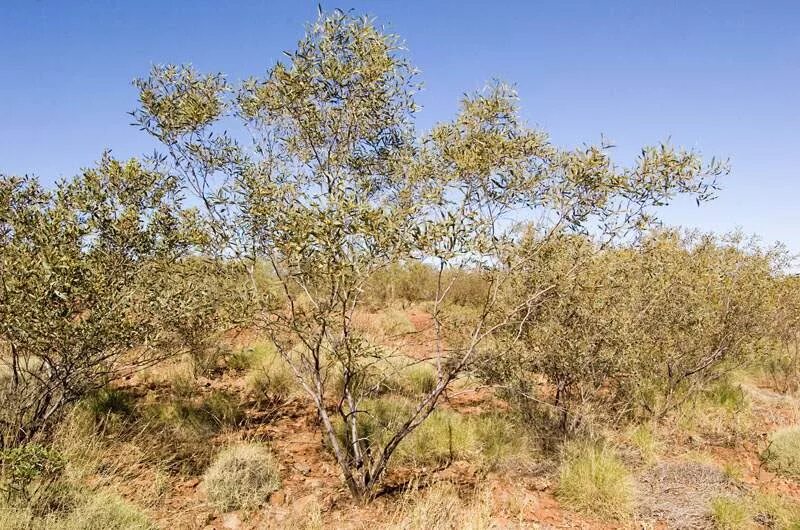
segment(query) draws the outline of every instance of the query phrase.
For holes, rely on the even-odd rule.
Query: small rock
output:
[[[189,488],[194,488],[199,485],[201,479],[197,478],[191,478],[193,479],[186,480],[183,484],[184,487]]]
[[[295,514],[301,514],[307,512],[308,508],[313,504],[317,503],[317,498],[315,494],[310,494],[303,497],[292,503],[291,507]]]
[[[307,478],[306,478],[304,482],[309,487],[314,489],[318,489],[322,487],[324,483],[321,479]]]
[[[229,530],[238,530],[241,528],[242,522],[239,516],[236,512],[233,512],[223,515],[223,521],[222,528]]]
[[[274,506],[281,506],[285,503],[286,497],[285,492],[281,491],[277,491],[272,494],[269,499],[269,503]]]

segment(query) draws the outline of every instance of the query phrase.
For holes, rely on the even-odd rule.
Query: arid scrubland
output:
[[[240,84],[184,66],[158,66],[135,83],[140,95],[133,121],[160,144],[155,155],[123,162],[104,154],[97,166],[48,190],[31,177],[2,176],[0,185],[0,529],[249,528],[800,528],[800,454],[799,401],[800,285],[786,251],[744,236],[688,232],[658,226],[658,209],[678,197],[712,200],[727,164],[666,144],[645,148],[629,166],[614,162],[607,144],[562,149],[520,118],[516,92],[500,82],[464,97],[456,117],[425,132],[415,129],[418,74],[405,57],[401,41],[368,19],[337,12],[321,15],[286,59]]]

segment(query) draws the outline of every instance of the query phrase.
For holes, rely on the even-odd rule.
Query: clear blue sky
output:
[[[482,87],[486,81],[497,77],[517,85],[527,121],[548,130],[557,144],[568,147],[599,140],[601,133],[615,142],[620,160],[630,160],[639,146],[670,137],[675,143],[732,160],[733,172],[716,202],[701,208],[679,202],[663,214],[668,223],[721,231],[739,226],[770,241],[781,240],[800,253],[800,2],[676,1],[497,1],[439,1],[322,2],[325,8],[337,7],[370,14],[406,39],[412,61],[423,71],[421,127],[452,117],[462,93]],[[152,143],[128,123],[137,96],[129,81],[146,73],[152,63],[192,63],[202,71],[224,71],[232,81],[261,74],[302,36],[304,23],[316,17],[317,3],[300,1],[106,1],[6,0],[0,3],[0,173],[35,173],[47,182],[72,174],[94,162],[105,147],[121,157],[152,151]]]

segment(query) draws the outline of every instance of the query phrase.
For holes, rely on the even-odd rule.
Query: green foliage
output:
[[[4,530],[48,530],[54,528],[62,530],[152,530],[156,528],[141,511],[118,496],[113,494],[101,492],[99,493],[89,493],[85,499],[71,510],[65,513],[51,513],[44,515],[37,515],[29,509],[22,509],[10,510],[6,507],[0,507],[0,527]]]
[[[761,453],[761,458],[768,469],[777,473],[793,477],[800,477],[800,429],[794,428],[777,431],[769,437],[768,447]]]
[[[99,419],[112,414],[116,415],[127,416],[133,413],[133,401],[131,396],[127,393],[121,390],[112,388],[105,388],[86,398],[83,402],[91,412],[95,419]]]
[[[608,446],[584,442],[570,442],[565,446],[563,458],[559,471],[559,481],[556,493],[559,499],[572,508],[605,518],[624,518],[631,514],[633,494],[630,473]]]
[[[725,379],[731,371],[758,358],[769,347],[775,288],[774,277],[784,258],[781,249],[764,250],[736,235],[720,237],[657,231],[637,245],[602,250],[589,238],[575,237],[543,241],[535,231],[522,241],[517,253],[526,257],[531,246],[537,251],[520,270],[504,297],[508,306],[520,305],[528,292],[541,293],[534,306],[522,305],[523,324],[510,330],[487,353],[480,367],[487,380],[505,385],[509,397],[523,407],[541,407],[539,401],[525,398],[535,393],[541,375],[549,382],[549,408],[559,415],[562,429],[572,429],[597,415],[605,421],[640,415],[658,418],[703,393],[731,410],[745,408],[743,393]],[[510,355],[498,356],[496,351],[510,350]]]
[[[98,166],[73,179],[59,183],[54,191],[44,191],[33,178],[0,177],[0,346],[0,356],[11,370],[0,386],[0,446],[24,442],[51,424],[70,404],[121,376],[180,350],[180,343],[170,331],[171,323],[192,312],[191,297],[195,284],[181,281],[181,259],[201,238],[192,213],[181,208],[178,181],[136,161],[120,162],[105,154]]]
[[[222,512],[240,509],[252,509],[266,501],[269,495],[280,487],[280,476],[277,463],[273,455],[266,447],[256,444],[245,444],[231,447],[222,452],[214,461],[204,475],[203,482],[208,495],[209,502]]]
[[[711,503],[712,516],[715,527],[721,530],[742,530],[752,527],[751,515],[747,505],[739,500],[724,496],[713,499]]]
[[[744,410],[747,406],[747,402],[745,394],[741,386],[733,383],[726,379],[711,386],[706,393],[707,398],[713,403],[731,412],[736,412]]]
[[[800,526],[800,504],[784,496],[774,494],[758,493],[754,497],[752,503],[752,510],[755,520],[770,528],[775,528],[779,530],[797,530]]]
[[[459,414],[446,410],[436,410],[427,418],[423,424],[410,435],[404,439],[397,452],[397,460],[401,462],[410,463],[418,466],[439,465],[457,460],[468,459],[477,452],[477,445],[471,423],[468,419]]]
[[[296,389],[294,377],[289,367],[273,348],[264,348],[256,359],[250,362],[251,367],[247,377],[247,383],[250,390],[262,406],[270,404],[278,404],[286,400]]]
[[[427,394],[433,391],[437,382],[437,376],[436,369],[430,363],[424,362],[415,362],[401,369],[398,382],[400,393],[408,397],[415,397],[421,395]]]
[[[41,496],[46,495],[49,487],[60,478],[66,464],[60,454],[39,444],[31,443],[0,451],[0,490],[8,504],[31,504],[41,501]]]

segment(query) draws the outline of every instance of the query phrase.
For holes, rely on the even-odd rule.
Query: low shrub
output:
[[[271,452],[264,445],[254,444],[243,444],[231,447],[219,454],[205,473],[203,481],[211,504],[221,511],[255,508],[266,500],[270,494],[280,488],[280,477],[277,463]]]
[[[470,421],[474,439],[481,457],[482,463],[489,468],[494,468],[507,462],[518,462],[529,457],[532,450],[527,433],[522,432],[517,424],[501,414],[491,413],[472,417]]]
[[[87,502],[81,505],[68,516],[64,523],[65,530],[150,530],[155,528],[144,514],[137,508],[118,496],[113,494],[104,493],[91,496]]]
[[[84,406],[87,407],[95,419],[101,419],[109,415],[127,416],[133,413],[133,399],[129,394],[119,389],[107,388],[101,390],[84,400]]]
[[[66,530],[152,530],[156,528],[140,510],[117,495],[105,492],[97,493],[86,492],[83,501],[67,512],[38,513],[31,507],[18,507],[0,506],[0,527],[4,530],[49,530],[53,529]]]
[[[705,393],[710,402],[721,407],[730,412],[738,412],[746,409],[748,405],[745,394],[741,386],[733,383],[729,380],[722,380],[714,385]]]
[[[770,436],[768,447],[764,450],[761,456],[763,462],[769,470],[783,475],[795,477],[800,477],[800,428],[793,428],[777,431]]]
[[[604,518],[623,518],[630,515],[633,495],[629,471],[608,446],[589,442],[577,441],[565,444],[563,458],[559,471],[559,482],[556,492],[559,499],[574,509]]]
[[[3,495],[5,502],[10,504],[31,505],[40,501],[43,496],[47,496],[49,488],[61,478],[65,465],[65,461],[59,453],[51,449],[35,443],[30,443],[24,445],[0,451],[0,491]]]

